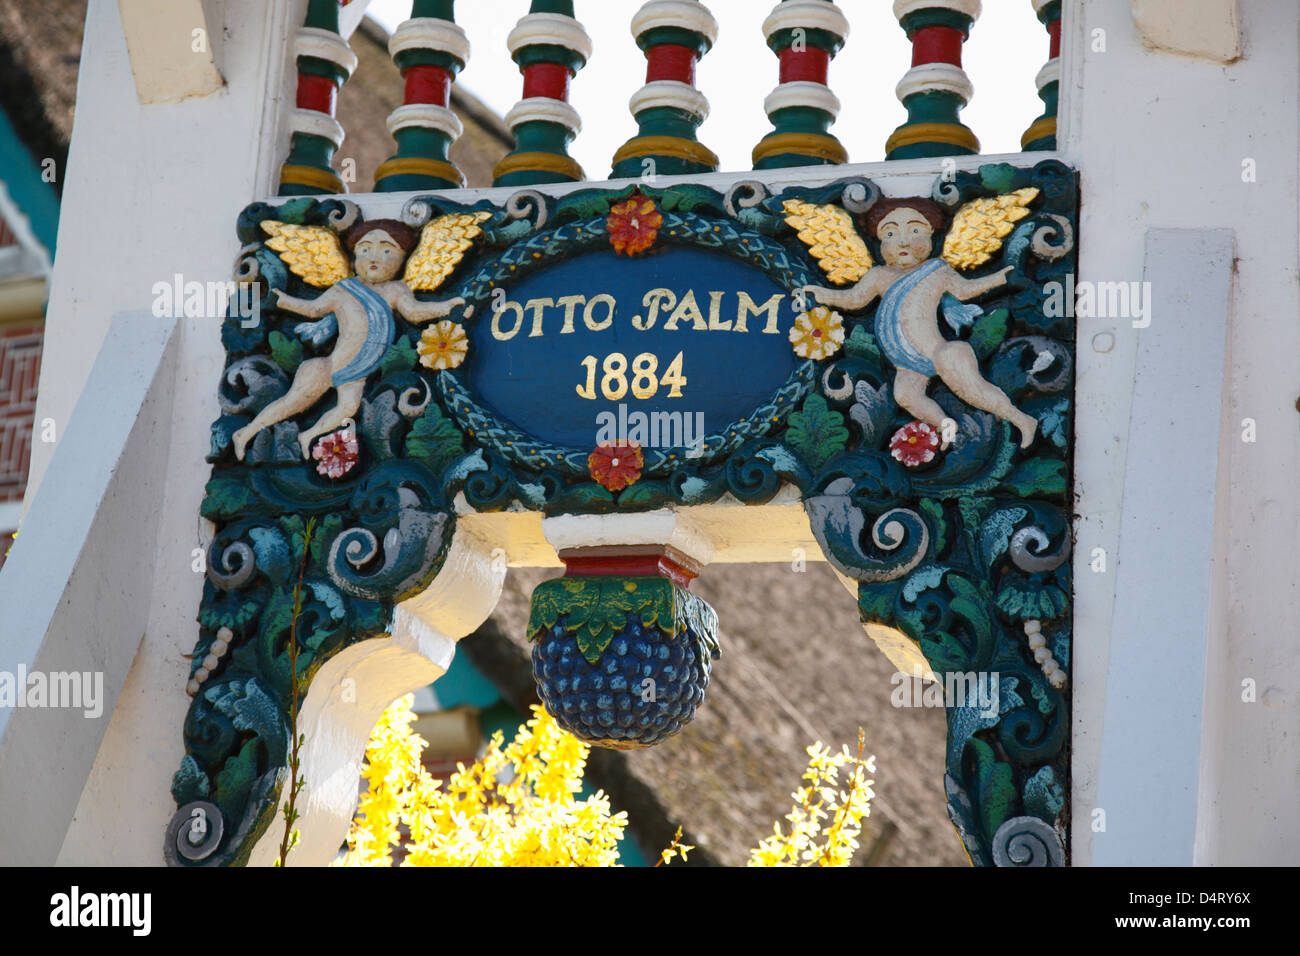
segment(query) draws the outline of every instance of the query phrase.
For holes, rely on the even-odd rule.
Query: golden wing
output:
[[[278,253],[289,269],[310,285],[323,289],[352,274],[351,270],[336,233],[327,227],[295,225],[267,219],[260,224],[270,237],[265,244]]]
[[[1003,239],[1012,229],[1014,223],[1031,214],[1028,205],[1039,193],[1039,188],[1029,187],[997,196],[977,199],[964,204],[958,211],[944,241],[941,257],[957,269],[969,269],[985,263],[1001,249]]]
[[[480,223],[492,216],[489,212],[480,211],[471,213],[453,213],[434,218],[422,228],[419,244],[408,260],[403,279],[411,289],[417,291],[431,291],[437,289],[463,258],[465,252],[482,232]]]
[[[841,285],[859,280],[874,265],[867,247],[854,226],[852,218],[846,210],[834,205],[819,205],[793,199],[782,202],[786,222],[796,230],[800,240],[805,243],[832,283]]]

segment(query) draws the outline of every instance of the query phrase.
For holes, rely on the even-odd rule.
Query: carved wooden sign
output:
[[[718,431],[742,420],[790,378],[798,362],[784,335],[791,321],[789,293],[759,267],[686,243],[662,249],[659,254],[628,259],[608,249],[584,253],[528,275],[500,296],[500,308],[474,327],[469,340],[482,360],[474,364],[467,383],[488,406],[537,438],[578,448],[594,446],[601,424],[619,423],[613,437],[628,438],[643,446],[699,448],[705,435],[698,425]]]
[[[738,183],[726,195],[698,185],[588,189],[553,198],[531,191],[466,206],[434,195],[410,199],[400,221],[368,218],[351,202],[307,198],[248,207],[240,218],[241,279],[257,284],[266,321],[250,329],[233,314],[222,329],[227,356],[203,514],[216,524],[195,649],[184,760],[172,787],[179,808],[165,843],[173,864],[241,863],[271,821],[286,767],[292,657],[303,681],[340,649],[386,632],[395,604],[423,591],[442,569],[458,512],[527,508],[547,515],[632,513],[730,500],[763,505],[783,487],[797,488],[826,559],[857,582],[862,620],[895,627],[918,645],[936,675],[996,675],[998,707],[950,703],[946,787],[952,817],[975,864],[1063,863],[1071,590],[1067,489],[1073,376],[1073,319],[1044,310],[1045,285],[1072,273],[1077,181],[1054,160],[1026,169],[996,164],[936,181],[928,196],[888,197],[862,178],[771,194],[758,183]],[[529,626],[538,693],[563,727],[599,746],[646,747],[677,731],[700,707],[718,649],[715,613],[687,588],[698,567],[670,547],[561,552],[569,573],[536,589]],[[199,810],[214,822],[198,834],[189,822]]]

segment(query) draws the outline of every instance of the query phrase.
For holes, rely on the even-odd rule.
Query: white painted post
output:
[[[1097,803],[1106,813],[1107,829],[1093,838],[1094,865],[1191,866],[1198,812],[1198,778],[1203,740],[1211,730],[1202,720],[1207,643],[1223,624],[1212,617],[1211,595],[1216,553],[1221,553],[1223,529],[1216,535],[1216,488],[1222,436],[1219,427],[1232,280],[1233,238],[1230,230],[1151,230],[1147,235],[1144,281],[1151,283],[1150,326],[1140,330],[1129,436],[1141,436],[1127,460],[1120,545],[1115,570],[1116,594],[1100,764]],[[1199,268],[1191,275],[1185,266],[1193,261]]]
[[[164,517],[156,503],[162,496],[169,447],[168,428],[179,346],[175,323],[145,313],[117,316],[71,420],[51,474],[29,510],[29,532],[18,537],[0,580],[0,682],[9,683],[0,711],[0,864],[49,865],[56,857],[145,633],[156,571],[154,543]],[[30,675],[39,675],[43,702],[27,698]],[[127,551],[130,542],[148,545]],[[67,697],[53,690],[61,683]]]

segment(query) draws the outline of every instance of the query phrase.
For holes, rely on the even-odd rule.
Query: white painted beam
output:
[[[1132,444],[1126,463],[1120,544],[1115,571],[1115,601],[1099,767],[1097,808],[1104,811],[1105,829],[1092,837],[1092,862],[1096,865],[1191,866],[1197,824],[1207,647],[1225,631],[1211,600],[1217,551],[1225,532],[1216,526],[1226,341],[1231,297],[1234,244],[1231,230],[1154,229],[1147,231],[1145,277],[1151,288],[1150,326],[1140,329],[1129,433]]]

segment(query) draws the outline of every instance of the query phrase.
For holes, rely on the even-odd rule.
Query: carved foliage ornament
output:
[[[975,865],[1063,864],[1066,855],[1071,568],[1067,500],[1073,395],[1073,318],[1047,315],[1045,286],[1073,271],[1077,181],[1070,169],[1052,160],[1027,170],[997,164],[935,182],[931,196],[887,199],[862,178],[770,195],[757,183],[738,183],[725,195],[699,185],[582,190],[555,200],[526,190],[502,206],[416,197],[397,220],[366,220],[351,202],[307,198],[248,207],[239,218],[239,280],[256,284],[264,321],[251,326],[232,313],[221,329],[227,356],[209,459],[214,467],[201,513],[215,523],[192,668],[183,760],[171,787],[179,809],[165,840],[173,865],[240,864],[269,824],[286,777],[293,590],[302,573],[296,656],[302,681],[341,648],[387,632],[395,604],[426,589],[445,561],[459,506],[484,512],[519,506],[549,515],[630,512],[732,499],[762,505],[785,484],[799,488],[817,540],[834,567],[858,581],[862,620],[894,626],[918,644],[940,680],[969,679],[994,693],[949,700],[946,787],[951,816]],[[613,746],[646,745],[676,730],[699,706],[716,648],[716,616],[678,582],[658,577],[577,575],[539,587],[529,627],[540,689],[550,709],[580,735]],[[658,710],[637,711],[642,664],[686,675]],[[619,693],[592,693],[571,674],[605,665],[621,653]]]

